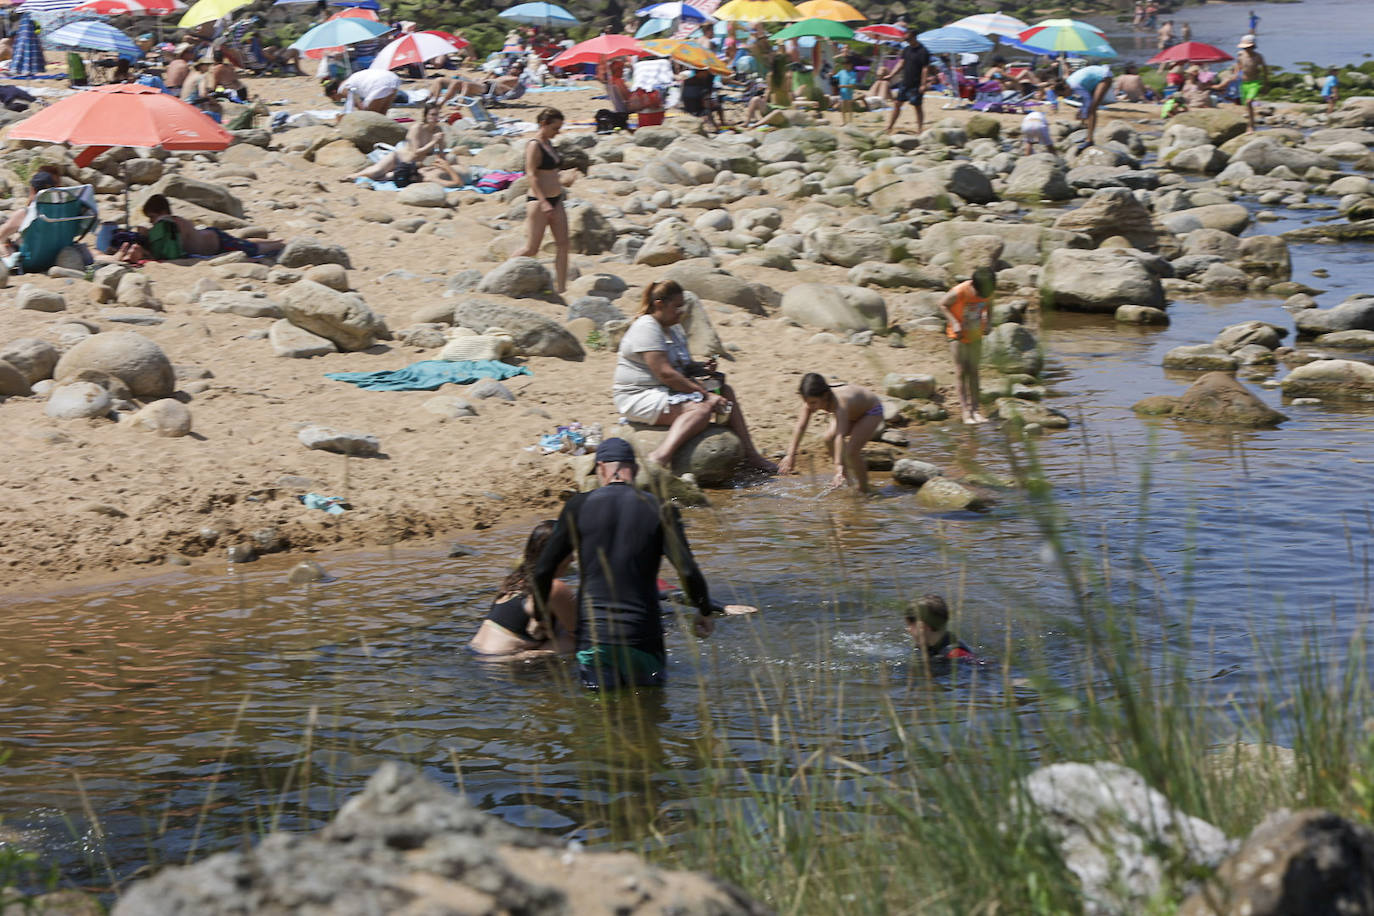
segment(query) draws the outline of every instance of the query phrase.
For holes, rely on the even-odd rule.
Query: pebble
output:
[[[330,581],[334,578],[329,576],[320,564],[312,560],[303,560],[291,569],[287,577],[288,584],[298,585]]]

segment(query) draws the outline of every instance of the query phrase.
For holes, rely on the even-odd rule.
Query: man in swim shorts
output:
[[[894,103],[885,130],[886,134],[893,131],[904,103],[911,104],[916,120],[916,129],[919,134],[924,128],[923,93],[928,83],[928,71],[931,65],[931,56],[928,50],[919,40],[916,29],[908,31],[907,42],[895,67],[886,73],[885,78],[889,82],[900,74],[902,78],[901,82],[894,90]]]
[[[629,686],[658,686],[664,682],[666,660],[657,575],[661,559],[666,556],[679,573],[686,602],[698,608],[693,631],[703,639],[715,629],[712,615],[725,612],[711,601],[704,577],[695,562],[675,508],[632,486],[638,463],[630,443],[617,437],[604,440],[596,450],[596,472],[602,486],[592,492],[575,495],[565,506],[551,536],[535,566],[533,594],[537,607],[545,607],[559,564],[575,550],[580,573],[576,643],[580,680],[589,689],[611,689]]]
[[[1269,75],[1266,61],[1256,48],[1256,40],[1254,34],[1246,34],[1239,43],[1236,61],[1237,73],[1233,81],[1240,80],[1240,103],[1247,108],[1248,132],[1255,132],[1256,128],[1255,102],[1263,92],[1268,92]]]

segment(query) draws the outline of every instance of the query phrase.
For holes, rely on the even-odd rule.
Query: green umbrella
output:
[[[854,30],[846,25],[832,20],[816,18],[802,20],[788,26],[772,36],[773,40],[785,40],[809,36],[828,39],[849,40],[854,37]]]

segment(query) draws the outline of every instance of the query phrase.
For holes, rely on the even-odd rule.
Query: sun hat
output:
[[[1248,48],[1255,47],[1256,43],[1256,39],[1254,34],[1245,34],[1238,44],[1238,48]]]
[[[626,440],[616,437],[603,440],[596,450],[595,457],[596,463],[617,463],[636,464],[636,458],[633,448]]]

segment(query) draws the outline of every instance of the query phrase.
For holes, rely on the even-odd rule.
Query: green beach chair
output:
[[[92,187],[88,185],[67,187],[54,187],[39,191],[30,207],[30,218],[21,231],[21,239],[18,253],[18,267],[26,272],[44,272],[55,265],[58,254],[88,233],[97,223],[97,210]]]

